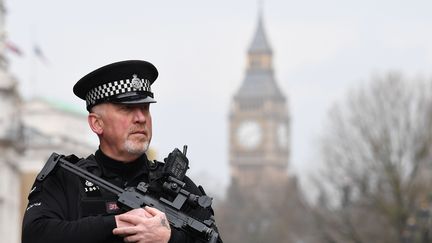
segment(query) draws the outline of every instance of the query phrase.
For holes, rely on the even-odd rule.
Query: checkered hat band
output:
[[[92,89],[88,92],[86,96],[86,100],[87,106],[94,105],[98,101],[102,99],[106,99],[110,97],[129,92],[143,91],[147,92],[151,92],[150,81],[146,79],[132,78],[134,79],[130,79],[115,81],[103,84]]]

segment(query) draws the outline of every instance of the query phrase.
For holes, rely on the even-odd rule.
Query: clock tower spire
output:
[[[229,155],[232,179],[240,186],[252,186],[256,183],[261,183],[265,180],[271,182],[283,180],[287,177],[287,171],[289,156],[289,115],[287,109],[287,102],[274,77],[273,60],[273,52],[266,35],[262,15],[260,11],[255,33],[247,53],[247,65],[244,79],[232,100],[229,119],[230,127],[230,151]]]

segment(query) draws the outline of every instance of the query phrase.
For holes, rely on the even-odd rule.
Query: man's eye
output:
[[[128,111],[132,110],[132,107],[128,106],[122,106],[121,105],[120,110],[124,111]]]

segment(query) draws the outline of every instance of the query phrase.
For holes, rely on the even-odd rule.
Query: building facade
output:
[[[16,243],[20,242],[22,218],[27,202],[27,196],[36,176],[52,152],[63,154],[70,154],[74,153],[80,156],[85,156],[95,151],[96,143],[92,139],[92,135],[87,123],[86,114],[75,111],[55,101],[50,101],[39,99],[23,100],[19,93],[19,82],[9,72],[9,63],[5,53],[10,50],[6,39],[5,20],[6,11],[3,0],[0,0],[0,112],[0,234],[2,238],[1,242]]]
[[[5,55],[6,47],[5,15],[6,11],[3,1],[0,0],[0,101],[0,170],[0,233],[3,242],[19,243],[19,226],[20,222],[19,211],[20,204],[19,200],[20,180],[20,176],[19,166],[16,162],[22,149],[19,142],[21,137],[20,130],[21,126],[19,118],[20,116],[18,107],[20,106],[21,100],[18,93],[17,82],[14,77],[9,74],[8,69],[8,62]]]

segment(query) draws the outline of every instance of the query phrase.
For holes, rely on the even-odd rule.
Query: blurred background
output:
[[[20,242],[21,216],[26,207],[26,198],[36,175],[52,152],[85,156],[96,151],[98,141],[87,126],[85,102],[72,95],[72,86],[85,74],[108,63],[129,59],[142,59],[152,62],[159,69],[159,77],[152,87],[157,103],[151,107],[153,119],[153,137],[150,156],[161,161],[173,149],[187,144],[190,167],[188,174],[213,197],[217,223],[225,242],[432,242],[430,210],[432,206],[431,182],[432,108],[432,21],[430,1],[369,1],[353,2],[334,0],[323,1],[311,0],[298,2],[277,0],[257,1],[152,1],[78,0],[67,2],[48,0],[33,1],[15,0],[1,0],[0,8],[0,232],[5,242]]]

